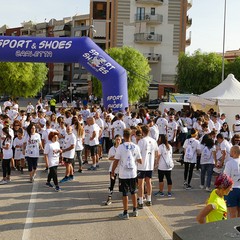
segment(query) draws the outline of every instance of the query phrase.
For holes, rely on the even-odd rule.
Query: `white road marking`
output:
[[[33,222],[34,215],[36,202],[37,201],[38,189],[39,184],[38,181],[34,181],[33,184],[31,196],[29,203],[26,219],[23,232],[22,239],[23,240],[27,240],[31,239],[31,230]]]
[[[165,240],[172,240],[172,238],[162,225],[149,209],[148,207],[144,207],[143,209],[146,214],[151,222],[152,222],[163,238]]]

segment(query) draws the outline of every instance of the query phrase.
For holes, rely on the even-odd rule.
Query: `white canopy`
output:
[[[232,130],[232,125],[235,121],[235,115],[240,113],[240,82],[236,79],[235,78],[233,74],[229,74],[227,78],[224,81],[214,88],[198,96],[192,97],[191,96],[189,101],[190,101],[192,105],[195,110],[198,109],[205,111],[210,110],[208,109],[213,108],[216,110],[220,112],[220,114],[225,113],[226,115],[229,126]]]
[[[228,100],[240,100],[240,82],[236,79],[235,78],[233,74],[229,74],[227,78],[224,81],[214,88],[200,95],[200,97],[207,99]]]

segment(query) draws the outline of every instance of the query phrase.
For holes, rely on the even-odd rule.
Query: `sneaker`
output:
[[[111,204],[112,203],[111,198],[108,197],[107,201],[104,202],[104,203],[106,206]]]
[[[138,215],[138,211],[136,210],[134,211],[133,212],[133,217],[137,217]]]
[[[167,195],[169,196],[167,197],[172,197],[172,193],[170,192],[169,191]]]
[[[82,170],[80,169],[77,171],[80,173],[82,173]]]
[[[129,214],[127,214],[129,213],[125,214],[122,213],[118,215],[119,218],[123,220],[129,220]]]
[[[63,183],[69,181],[69,177],[67,177],[65,176],[61,181],[60,179],[60,183]]]
[[[154,196],[159,196],[163,197],[164,195],[164,193],[159,191],[155,193],[154,192]]]
[[[100,167],[98,163],[96,166],[96,168],[99,168]]]
[[[146,206],[152,206],[152,202],[151,201],[147,201],[146,204]]]
[[[83,163],[83,165],[88,164],[88,161],[83,161],[82,165]]]
[[[188,190],[192,189],[191,185],[187,184],[186,189],[187,190]]]
[[[183,186],[186,187],[188,185],[186,181],[184,181]]]
[[[206,186],[206,191],[209,192],[213,191],[212,190],[211,188],[207,187]]]
[[[53,185],[49,182],[48,181],[45,185],[47,186],[45,187],[53,188]]]
[[[97,168],[93,166],[92,166],[88,168],[88,170],[93,171],[97,170]]]
[[[55,190],[57,192],[61,191],[61,189],[58,185],[57,187],[56,185]]]
[[[32,177],[31,176],[29,182],[32,183],[34,182],[34,178]]]
[[[200,189],[204,189],[204,185],[200,185]]]
[[[69,176],[68,179],[69,181],[73,181],[74,180],[74,176]]]
[[[2,179],[0,182],[0,185],[3,185],[9,183],[7,181]]]
[[[138,203],[138,209],[143,209],[143,204]]]

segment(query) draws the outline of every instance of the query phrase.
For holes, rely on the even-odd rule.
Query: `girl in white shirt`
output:
[[[60,149],[60,145],[58,141],[58,135],[60,135],[56,132],[50,132],[48,138],[49,140],[45,146],[44,151],[44,158],[46,163],[47,163],[49,170],[49,174],[48,174],[46,186],[50,187],[54,187],[53,186],[51,183],[51,180],[52,178],[55,185],[55,191],[59,191],[61,190],[59,187],[58,183],[57,170],[59,163],[59,159],[60,153],[63,151]]]
[[[163,182],[164,176],[165,176],[167,180],[168,190],[168,197],[171,197],[172,195],[171,191],[172,189],[172,184],[171,173],[173,166],[172,150],[172,146],[168,143],[168,139],[167,139],[166,135],[161,135],[160,140],[159,150],[158,167],[159,188],[159,191],[154,194],[156,196],[164,196],[163,190],[164,186],[164,180]]]
[[[30,176],[30,182],[33,182],[35,177],[38,163],[39,154],[39,150],[43,150],[40,134],[36,133],[36,128],[34,124],[32,122],[27,128],[27,133],[24,139],[23,149],[23,153],[25,154],[26,159],[28,163],[28,169]]]
[[[10,134],[9,133],[9,129],[8,127],[4,127],[2,130],[4,137],[2,144],[3,157],[2,162],[2,166],[3,178],[0,182],[1,185],[6,184],[10,181],[11,169],[11,164],[10,166],[11,160],[12,156],[13,158],[12,143],[12,138]]]
[[[103,203],[106,205],[110,205],[111,203],[111,202],[113,191],[115,184],[118,173],[118,167],[116,168],[114,173],[114,177],[111,176],[112,168],[115,155],[117,147],[121,144],[122,140],[122,137],[120,135],[116,135],[114,139],[114,146],[111,147],[108,153],[108,158],[111,162],[112,161],[109,169],[110,179],[109,194],[106,202]]]

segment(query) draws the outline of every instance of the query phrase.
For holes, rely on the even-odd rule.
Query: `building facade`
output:
[[[125,45],[134,47],[140,51],[148,60],[151,70],[151,82],[149,90],[149,99],[161,98],[171,92],[176,92],[175,86],[176,68],[178,61],[179,52],[185,52],[185,48],[191,44],[191,36],[189,32],[187,37],[187,29],[192,25],[192,20],[188,15],[188,11],[192,5],[192,1],[188,0],[115,0],[91,0],[90,5],[90,18],[98,34],[93,37],[94,41],[99,44],[104,48],[104,43],[107,50],[110,47],[121,47]]]

